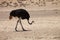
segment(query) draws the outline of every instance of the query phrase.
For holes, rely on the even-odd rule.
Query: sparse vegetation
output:
[[[58,0],[39,0],[36,2],[31,0],[27,1],[29,0],[17,0],[17,2],[13,3],[15,2],[9,1],[11,2],[4,1],[0,3],[0,7],[9,7],[7,6],[14,7],[18,7],[16,6],[23,7],[21,6],[25,7],[28,6],[32,4],[33,5],[38,5],[39,8],[42,4],[42,6],[46,6],[46,2],[51,2],[52,4],[56,4],[57,5],[58,4]]]

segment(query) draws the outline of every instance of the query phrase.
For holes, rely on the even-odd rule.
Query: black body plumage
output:
[[[18,10],[13,10],[10,12],[10,16],[12,16],[20,18],[21,16],[21,19],[28,19],[29,21],[30,16],[28,12],[26,10],[22,9],[16,9]]]

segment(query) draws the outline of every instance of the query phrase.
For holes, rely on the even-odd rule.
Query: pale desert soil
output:
[[[49,12],[46,12],[46,14],[43,13],[43,12],[41,12],[42,14],[40,14],[40,16],[39,16],[39,13],[38,13],[37,14],[35,13],[35,15],[31,14],[32,17],[30,18],[30,21],[31,21],[33,20],[36,21],[32,25],[29,25],[26,20],[22,20],[22,22],[25,29],[27,29],[28,31],[22,31],[21,26],[20,25],[18,25],[18,30],[19,30],[19,32],[17,32],[14,30],[16,23],[17,20],[14,18],[12,20],[8,20],[6,17],[4,18],[2,16],[0,17],[0,40],[60,40],[60,17],[59,14],[49,14],[47,15],[47,13],[49,13]],[[51,13],[53,13],[52,11]],[[38,15],[37,17],[36,15]],[[33,16],[35,16],[33,17]],[[32,13],[32,12],[31,12]],[[33,16],[32,16],[33,15]],[[2,17],[2,18],[1,18]],[[5,19],[5,20],[4,20]]]

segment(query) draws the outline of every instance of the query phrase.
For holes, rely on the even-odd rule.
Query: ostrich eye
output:
[[[12,16],[9,16],[10,21],[12,18]]]

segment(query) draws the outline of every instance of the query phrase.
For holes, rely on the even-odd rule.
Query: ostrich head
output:
[[[35,21],[29,22],[29,19],[27,19],[28,22],[31,26],[32,22],[33,24],[34,22]]]

